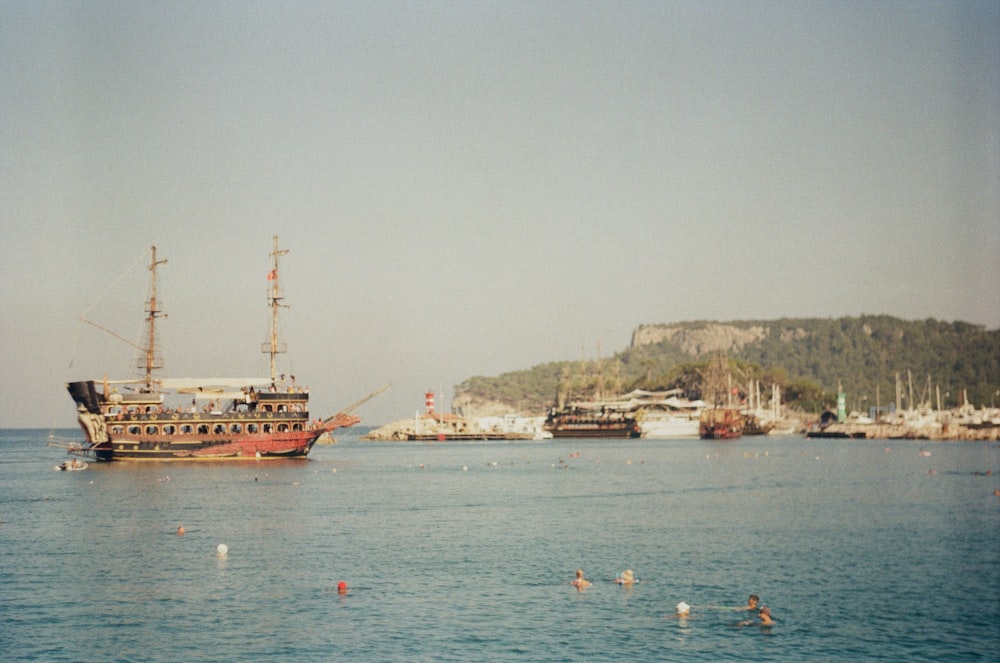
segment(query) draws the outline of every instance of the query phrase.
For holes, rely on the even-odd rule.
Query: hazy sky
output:
[[[559,360],[607,356],[626,347],[634,326],[645,323],[876,314],[1000,324],[1000,3],[971,1],[697,2],[0,2],[0,194],[2,331],[0,427],[74,426],[76,412],[63,384],[71,379],[130,376],[132,348],[77,320],[82,316],[140,342],[150,245],[169,263],[161,269],[162,341],[169,377],[266,374],[266,292],[272,234],[291,252],[283,261],[285,369],[311,388],[314,415],[329,414],[388,381],[395,386],[359,412],[372,425],[414,415],[427,388],[444,391],[445,409],[458,382]]]

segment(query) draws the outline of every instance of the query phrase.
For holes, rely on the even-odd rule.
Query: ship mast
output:
[[[167,317],[158,306],[157,293],[157,266],[168,263],[166,259],[158,261],[156,257],[156,247],[154,244],[151,248],[151,261],[148,268],[151,274],[150,279],[150,295],[146,305],[146,315],[147,337],[143,355],[138,362],[138,367],[145,370],[145,387],[147,391],[152,391],[152,370],[163,368],[164,363],[162,357],[156,355],[156,341],[155,326],[157,317]]]
[[[271,311],[271,332],[269,341],[262,344],[262,352],[270,355],[270,378],[272,386],[276,384],[276,355],[287,351],[286,343],[278,343],[278,308],[283,307],[288,308],[283,302],[284,297],[279,284],[279,257],[287,254],[289,250],[278,250],[278,235],[273,235],[273,248],[270,254],[273,260],[273,266],[267,277],[269,284],[268,298]]]

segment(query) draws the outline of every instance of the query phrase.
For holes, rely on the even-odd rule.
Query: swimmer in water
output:
[[[615,581],[618,584],[627,587],[632,587],[637,582],[634,577],[633,570],[628,569],[623,571],[620,577],[616,578]]]
[[[574,580],[569,583],[576,588],[579,592],[586,588],[591,586],[593,584],[584,578],[584,573],[582,569],[578,569]]]
[[[345,596],[348,592],[348,584],[344,581],[340,581],[337,586],[337,593]]]
[[[770,609],[764,605],[758,612],[758,621],[748,620],[739,623],[740,626],[773,626],[775,623],[771,616]]]
[[[675,606],[675,613],[676,617],[681,618],[686,618],[690,617],[690,612],[691,608],[690,605],[682,601]]]
[[[759,597],[755,594],[751,594],[748,599],[747,604],[744,609],[750,611],[756,610],[759,603]]]

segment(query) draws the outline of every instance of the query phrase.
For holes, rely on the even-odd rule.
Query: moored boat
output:
[[[278,249],[278,236],[273,237],[273,269],[267,274],[272,323],[270,340],[263,345],[263,352],[270,355],[270,377],[258,378],[159,379],[153,374],[165,365],[157,353],[155,324],[163,315],[157,300],[157,268],[167,261],[157,260],[156,247],[151,247],[150,295],[146,305],[146,342],[139,363],[145,377],[131,380],[80,380],[66,385],[77,406],[78,420],[85,436],[85,444],[72,446],[69,452],[101,461],[278,458],[301,458],[306,456],[320,437],[337,428],[358,424],[360,418],[345,410],[323,419],[311,419],[308,407],[309,391],[276,372],[276,356],[286,349],[277,339],[277,314],[284,298],[278,282],[279,257],[288,252]]]
[[[598,400],[575,401],[562,408],[552,408],[543,427],[555,437],[572,437],[625,438],[644,437],[657,439],[698,437],[698,412],[705,406],[704,402],[680,398],[681,390],[655,392],[639,390]]]
[[[635,390],[621,397],[620,400],[626,400],[635,410],[642,432],[642,437],[651,439],[697,438],[699,433],[699,418],[701,410],[706,406],[705,402],[700,400],[690,400],[684,397],[681,388],[660,392],[654,392]]]
[[[682,414],[666,412],[647,412],[641,421],[642,437],[650,439],[672,439],[695,438],[699,436],[699,419],[697,415],[691,414]]]
[[[591,404],[578,403],[560,410],[554,409],[549,412],[543,428],[555,438],[639,438],[643,432],[633,412],[617,410],[597,403]]]
[[[742,435],[755,436],[767,435],[775,428],[776,424],[774,421],[764,419],[753,412],[744,412],[744,423]]]
[[[711,361],[703,374],[702,395],[715,406],[705,408],[700,414],[699,425],[699,436],[703,439],[737,439],[743,434],[746,421],[737,402],[740,398],[739,389],[733,384],[732,363],[721,353]]]
[[[705,408],[700,415],[699,428],[699,436],[703,439],[719,439],[723,440],[740,438],[742,434],[745,422],[743,414],[737,409],[723,407]]]

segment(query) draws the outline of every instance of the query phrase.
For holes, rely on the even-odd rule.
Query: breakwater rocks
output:
[[[524,440],[552,438],[541,429],[545,418],[527,418],[514,415],[507,415],[503,417],[484,417],[474,420],[451,414],[429,413],[419,417],[396,421],[369,432],[361,439],[383,441],[406,441],[410,440],[433,441],[458,440]]]
[[[389,441],[451,439],[478,439],[482,437],[482,432],[474,423],[464,419],[452,416],[424,415],[424,417],[399,420],[385,425],[366,434],[362,439],[368,440]]]

